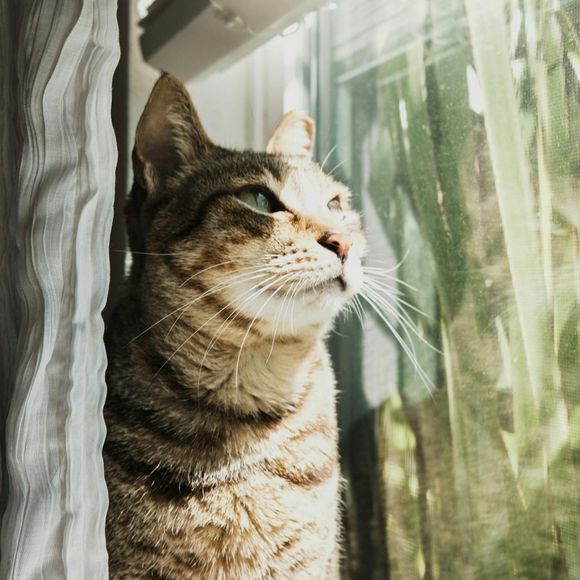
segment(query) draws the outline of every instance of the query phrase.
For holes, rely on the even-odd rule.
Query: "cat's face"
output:
[[[310,118],[294,113],[285,116],[268,144],[268,153],[238,152],[216,147],[208,139],[182,85],[172,77],[164,76],[156,86],[138,128],[135,154],[136,188],[128,208],[128,216],[133,249],[150,254],[165,254],[163,268],[153,256],[138,257],[140,274],[146,277],[153,299],[165,302],[168,312],[191,300],[198,300],[197,313],[203,306],[208,319],[213,316],[220,321],[236,313],[243,320],[250,320],[264,333],[295,334],[306,328],[327,323],[359,290],[362,283],[362,258],[366,247],[359,217],[351,208],[349,189],[323,172],[310,158],[314,128]]]

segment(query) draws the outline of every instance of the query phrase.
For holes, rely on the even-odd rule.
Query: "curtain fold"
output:
[[[2,107],[1,112],[2,176],[0,180],[0,369],[3,431],[2,450],[2,520],[0,577],[18,579],[107,578],[104,524],[107,502],[101,455],[105,429],[101,411],[105,395],[104,371],[106,364],[101,313],[107,296],[109,277],[108,246],[114,197],[114,179],[117,154],[111,119],[112,74],[119,58],[116,0],[42,0],[17,3],[0,0]]]

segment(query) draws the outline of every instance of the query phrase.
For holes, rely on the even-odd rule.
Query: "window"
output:
[[[580,188],[580,11],[577,1],[340,0],[320,12],[305,51],[303,75],[317,109],[319,160],[353,188],[369,234],[369,263],[394,268],[390,304],[397,315],[389,319],[406,348],[369,308],[362,327],[355,317],[343,319],[331,341],[340,388],[341,449],[348,481],[345,491],[345,578],[580,578],[580,253],[578,192]],[[421,370],[417,370],[405,350],[413,351]]]

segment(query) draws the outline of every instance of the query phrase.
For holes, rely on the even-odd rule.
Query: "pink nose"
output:
[[[340,258],[342,262],[345,262],[348,257],[349,250],[351,245],[350,241],[347,236],[340,234],[331,234],[319,240],[319,243],[328,249],[334,252]]]

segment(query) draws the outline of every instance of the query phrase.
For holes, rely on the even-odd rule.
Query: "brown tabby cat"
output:
[[[361,285],[361,258],[365,245],[358,216],[349,208],[349,191],[310,160],[315,126],[307,116],[290,112],[281,121],[269,143],[268,153],[238,152],[216,146],[208,139],[182,82],[167,74],[156,83],[138,126],[134,154],[135,183],[126,210],[133,260],[131,274],[108,334],[108,395],[105,411],[108,432],[104,453],[110,500],[107,531],[111,578],[199,579],[338,578],[338,496],[339,474],[333,374],[323,340],[336,314]]]

